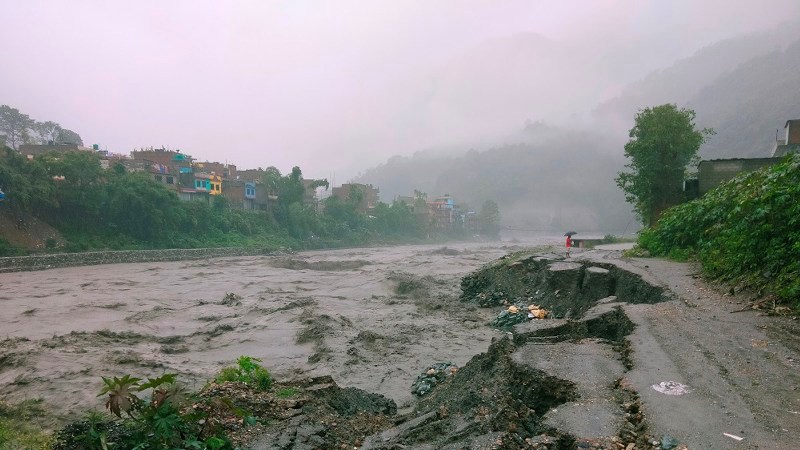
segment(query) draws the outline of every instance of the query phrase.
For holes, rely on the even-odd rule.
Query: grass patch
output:
[[[0,401],[0,450],[44,450],[51,448],[52,436],[33,424],[37,418],[44,416],[45,410],[41,400],[28,400],[14,405]]]
[[[277,391],[275,395],[280,398],[286,399],[289,398],[296,396],[299,392],[297,389],[290,387],[288,388],[283,388]]]

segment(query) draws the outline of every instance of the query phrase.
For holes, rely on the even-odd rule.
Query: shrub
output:
[[[112,448],[120,450],[179,449],[218,450],[232,450],[232,445],[226,436],[217,434],[216,430],[208,429],[207,414],[196,404],[201,401],[194,395],[187,393],[182,384],[176,382],[176,374],[167,374],[146,381],[126,375],[122,377],[103,378],[104,386],[98,396],[107,396],[106,407],[117,419],[104,420],[96,414],[90,414],[85,420],[69,425],[58,433],[53,450],[91,449],[103,449]],[[140,397],[140,393],[150,390],[150,397]]]
[[[268,390],[272,382],[271,374],[259,364],[262,360],[248,356],[240,356],[237,361],[237,366],[223,368],[216,378],[217,383],[228,382],[241,382],[251,386],[259,390]]]
[[[10,244],[9,241],[2,237],[0,237],[0,257],[12,256],[16,256],[21,255],[25,253],[22,249],[17,248]]]
[[[800,153],[789,156],[777,165],[754,172],[743,174],[707,193],[701,198],[667,210],[655,227],[642,230],[639,237],[639,245],[654,255],[663,255],[683,259],[693,254],[699,259],[706,274],[713,278],[735,282],[741,282],[773,294],[800,307],[800,231]]]

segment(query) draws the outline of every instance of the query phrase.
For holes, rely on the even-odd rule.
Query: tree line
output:
[[[276,168],[267,169],[262,181],[277,198],[268,210],[251,211],[232,208],[225,196],[211,196],[208,201],[182,201],[166,186],[153,180],[149,173],[127,171],[121,163],[105,170],[97,153],[82,151],[44,154],[30,160],[9,147],[0,150],[0,189],[6,193],[6,200],[0,206],[10,212],[30,214],[56,227],[67,241],[65,251],[79,251],[95,249],[178,248],[233,246],[320,248],[383,242],[410,242],[438,238],[458,238],[467,236],[466,230],[439,231],[423,216],[414,213],[413,206],[398,201],[392,204],[380,203],[367,214],[359,208],[360,199],[356,190],[346,200],[331,196],[323,202],[322,213],[313,205],[304,203],[305,188],[300,167],[283,176]],[[487,233],[496,235],[499,228],[499,213],[496,206],[489,210]],[[322,180],[314,183],[314,187],[327,184]]]
[[[0,105],[0,139],[4,141],[4,144],[16,150],[23,144],[69,144],[84,145],[82,140],[78,133],[65,128],[56,122],[50,121],[39,122],[15,108],[5,105]]]

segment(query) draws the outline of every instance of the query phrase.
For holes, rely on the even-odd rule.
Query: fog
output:
[[[392,156],[447,144],[470,144],[519,127],[527,119],[561,123],[582,120],[595,104],[618,93],[625,84],[717,40],[769,27],[797,16],[800,4],[793,0],[763,2],[718,0],[673,2],[626,0],[545,2],[541,1],[411,1],[385,2],[351,1],[125,2],[3,1],[4,33],[0,46],[5,61],[0,76],[0,103],[9,104],[40,120],[53,120],[80,133],[85,141],[122,154],[144,145],[177,148],[202,159],[227,161],[243,167],[300,165],[306,173],[343,180]]]

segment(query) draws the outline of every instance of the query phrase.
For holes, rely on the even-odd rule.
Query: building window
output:
[[[159,182],[163,182],[163,177],[160,175],[156,175],[154,176],[155,180],[155,181]]]
[[[167,176],[166,179],[166,183],[171,185],[174,184],[174,178],[171,176]]]

